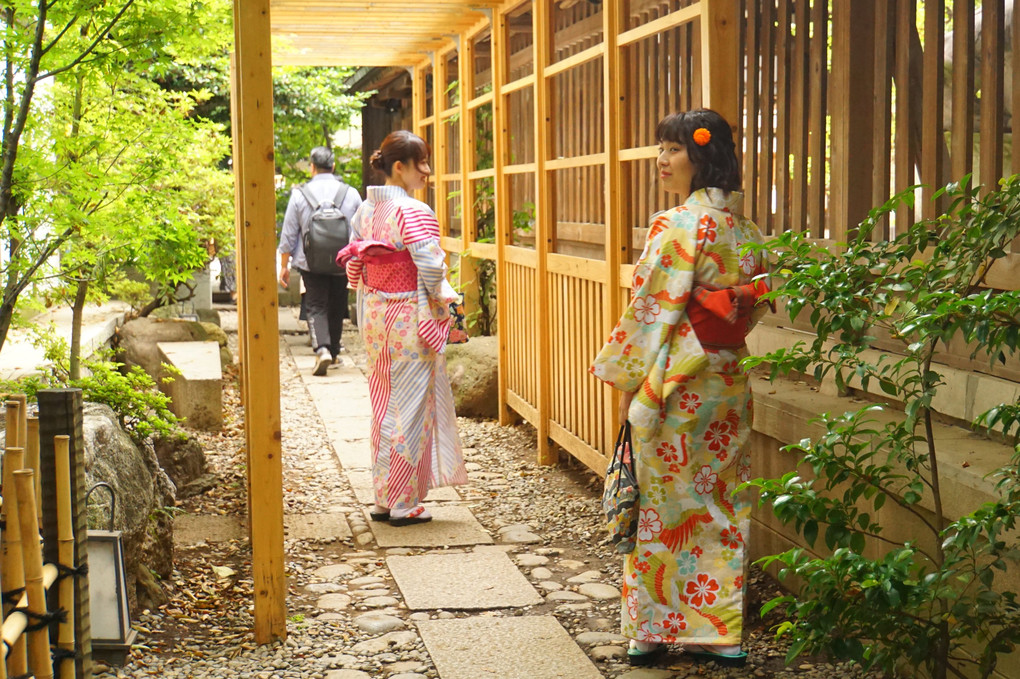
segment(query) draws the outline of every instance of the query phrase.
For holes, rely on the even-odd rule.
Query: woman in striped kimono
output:
[[[741,650],[744,573],[750,504],[747,494],[732,491],[749,476],[750,391],[739,360],[746,355],[745,337],[762,307],[757,298],[766,290],[760,277],[765,271],[759,254],[743,250],[744,244],[764,242],[759,229],[741,214],[740,176],[730,125],[714,111],[700,110],[668,116],[658,124],[659,153],[657,167],[664,189],[679,194],[682,204],[653,216],[646,245],[634,272],[632,300],[591,368],[595,376],[622,391],[620,418],[631,422],[639,497],[639,520],[634,549],[625,557],[621,632],[632,640],[628,655],[632,665],[653,665],[669,644],[682,644],[687,655],[728,665],[743,665],[747,656]]]
[[[370,518],[400,527],[432,520],[422,502],[430,488],[467,483],[444,352],[451,325],[449,303],[459,298],[448,282],[444,251],[440,248],[438,223],[432,209],[408,194],[427,185],[430,150],[424,139],[404,130],[389,134],[371,158],[371,166],[387,175],[385,186],[369,186],[367,199],[352,220],[351,243],[342,251],[350,286],[358,291],[358,324],[370,362],[372,476],[376,500]]]

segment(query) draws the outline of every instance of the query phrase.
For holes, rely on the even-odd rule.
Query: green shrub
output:
[[[1020,451],[1015,434],[1020,428],[1020,403],[1004,404],[980,416],[974,426],[992,438],[1012,437],[1013,457],[999,472],[998,498],[955,520],[944,514],[932,403],[944,381],[933,359],[937,350],[960,338],[995,362],[1016,354],[1020,337],[1020,293],[987,288],[989,270],[1020,233],[1020,179],[1013,177],[985,196],[965,183],[951,185],[935,196],[949,206],[938,218],[898,229],[894,240],[872,240],[876,226],[902,203],[912,206],[912,190],[875,209],[838,253],[812,243],[796,233],[788,233],[766,245],[777,260],[776,277],[783,282],[772,296],[784,300],[791,319],[806,312],[817,335],[814,341],[746,360],[749,367],[770,362],[772,377],[792,371],[833,378],[839,390],[875,383],[903,409],[903,417],[881,425],[873,416],[879,405],[869,404],[852,413],[822,415],[825,435],[790,446],[815,473],[812,480],[791,472],[780,478],[749,481],[780,520],[793,526],[811,546],[821,537],[832,556],[817,557],[799,548],[764,559],[764,564],[780,564],[780,578],[795,574],[803,584],[797,596],[785,596],[769,602],[763,609],[784,608],[790,619],[777,630],[792,637],[788,662],[802,653],[825,653],[894,675],[905,672],[910,677],[990,676],[1001,654],[1013,651],[1020,640],[1020,608],[1016,595],[1001,585],[1002,572],[1020,563],[1014,532],[1020,510]],[[918,540],[903,543],[887,538],[876,514],[887,501],[916,517]],[[868,352],[879,333],[902,343],[897,353]],[[866,538],[885,544],[887,552],[876,559],[864,555]]]

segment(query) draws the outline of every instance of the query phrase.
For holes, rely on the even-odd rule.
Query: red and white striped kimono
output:
[[[396,186],[369,186],[368,197],[353,218],[350,251],[360,253],[347,262],[346,268],[350,286],[358,291],[358,324],[370,362],[369,383],[373,415],[371,432],[372,470],[376,505],[393,509],[409,509],[421,503],[430,488],[467,483],[444,351],[450,328],[449,303],[459,298],[446,279],[445,252],[440,248],[438,223],[431,209]],[[393,251],[388,255],[374,257],[364,254],[365,247],[373,242]]]

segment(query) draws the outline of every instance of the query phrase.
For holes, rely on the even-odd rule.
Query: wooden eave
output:
[[[309,66],[410,66],[420,63],[450,45],[458,36],[487,20],[486,12],[503,4],[505,0],[432,0],[415,2],[406,0],[270,0],[270,13],[274,64]]]

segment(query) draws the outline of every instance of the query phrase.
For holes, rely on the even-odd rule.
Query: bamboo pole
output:
[[[23,469],[24,451],[21,447],[7,447],[3,467],[3,486],[5,497],[4,509],[6,524],[4,535],[4,549],[1,569],[5,576],[6,591],[17,592],[25,587],[25,578],[20,521],[15,519],[19,509],[18,494],[13,475],[15,471]],[[27,656],[24,638],[19,636],[11,640],[11,646],[8,658],[10,674],[17,676],[27,674]],[[8,432],[16,431],[17,401],[7,401]]]
[[[3,622],[0,634],[3,661],[8,661],[12,659],[13,649],[18,640],[24,638],[23,634],[28,625],[28,618],[20,610],[14,610]],[[42,583],[44,589],[49,590],[57,578],[58,572],[56,567],[52,564],[45,564],[42,569]],[[23,594],[17,604],[17,608],[23,608],[27,606],[27,595]],[[4,662],[0,660],[0,667],[4,667]],[[17,677],[13,673],[13,669],[9,673]]]
[[[23,469],[13,472],[18,498],[18,516],[22,537],[22,544],[25,573],[25,585],[29,611],[41,615],[47,611],[46,594],[43,578],[43,562],[38,530],[37,505],[35,494],[35,471],[31,469]],[[28,650],[32,671],[36,679],[53,679],[53,674],[50,653],[48,625],[28,631]]]
[[[75,540],[73,531],[71,482],[70,477],[70,440],[68,436],[55,436],[54,440],[56,475],[56,494],[58,533],[58,562],[68,568],[74,568],[74,556]],[[67,617],[59,624],[57,647],[67,654],[58,662],[57,673],[61,679],[72,679],[75,675],[75,663],[73,655],[75,648],[74,621],[74,591],[75,583],[73,577],[65,577],[60,581],[58,593],[58,605],[67,612]]]
[[[15,395],[9,395],[8,399],[5,403],[6,429],[6,437],[5,448],[11,448],[21,447],[20,426],[20,418],[21,402],[13,397]]]
[[[25,441],[25,467],[35,471],[35,485],[34,490],[37,508],[37,518],[40,528],[42,524],[42,503],[40,463],[40,454],[39,421],[38,417],[27,417],[27,437]]]

